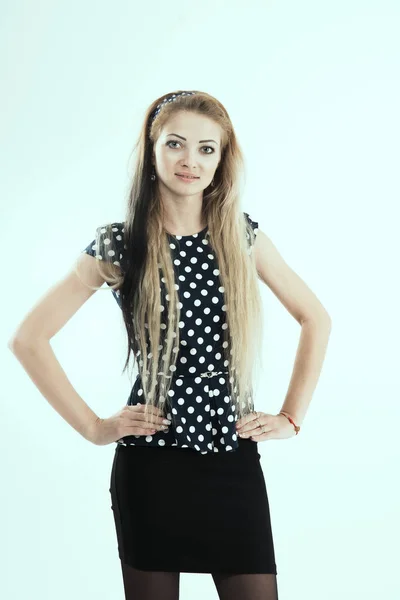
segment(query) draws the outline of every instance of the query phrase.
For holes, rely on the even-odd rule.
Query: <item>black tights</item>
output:
[[[146,571],[136,569],[121,562],[125,593],[125,600],[179,600],[180,572]],[[213,578],[220,600],[278,600],[276,574],[245,574],[211,573]]]

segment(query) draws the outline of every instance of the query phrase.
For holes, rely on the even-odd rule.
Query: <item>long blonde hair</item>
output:
[[[222,128],[221,159],[214,176],[214,184],[203,191],[203,217],[207,225],[209,242],[218,262],[219,276],[224,295],[224,305],[226,320],[221,347],[226,368],[229,372],[229,394],[239,419],[254,409],[253,397],[259,374],[263,328],[263,312],[253,248],[255,237],[253,229],[245,217],[240,202],[240,178],[244,171],[244,159],[227,111],[217,99],[205,92],[197,92],[193,95],[179,96],[172,102],[166,102],[153,122],[151,117],[158,104],[171,94],[162,96],[149,105],[136,146],[137,157],[130,187],[123,230],[123,239],[126,262],[122,269],[118,257],[117,229],[111,222],[97,229],[96,238],[97,253],[102,260],[97,260],[98,269],[110,288],[118,293],[127,335],[127,355],[123,371],[128,367],[131,352],[134,352],[142,384],[146,418],[151,422],[150,405],[163,408],[163,403],[168,400],[172,374],[176,367],[180,336],[180,309],[168,237],[164,227],[164,212],[157,185],[151,180],[153,148],[166,121],[178,111],[188,111],[207,116]],[[166,323],[161,324],[160,276],[164,278],[168,302]]]

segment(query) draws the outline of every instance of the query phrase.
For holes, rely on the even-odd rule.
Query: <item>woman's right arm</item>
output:
[[[27,373],[42,394],[54,409],[79,433],[86,439],[91,441],[92,431],[99,419],[73,387],[57,359],[51,347],[50,340],[69,320],[77,311],[95,292],[84,284],[72,269],[61,281],[56,283],[33,308],[24,319],[10,340],[8,346],[20,362]],[[98,272],[95,263],[96,259],[86,254],[81,254],[78,259],[77,264],[80,275],[89,285],[99,287],[103,284],[104,280]]]

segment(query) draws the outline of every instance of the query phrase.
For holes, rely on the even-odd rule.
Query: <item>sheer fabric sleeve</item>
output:
[[[248,213],[244,212],[247,221],[251,227],[254,233],[254,241],[252,242],[249,238],[249,234],[247,234],[247,238],[249,239],[249,246],[253,246],[258,232],[258,228],[259,224],[258,222],[252,219]]]
[[[122,271],[124,271],[125,261],[125,251],[123,234],[124,230],[123,223],[116,222],[97,227],[95,237],[81,252],[85,253],[99,260],[110,262],[120,267]]]

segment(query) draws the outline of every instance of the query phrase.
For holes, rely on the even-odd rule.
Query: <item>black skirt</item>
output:
[[[198,573],[277,573],[267,492],[256,441],[239,438],[239,448],[235,451],[202,454],[193,449],[174,446],[148,447],[117,445],[111,471],[110,492],[118,545],[119,558],[125,563],[141,570]]]

